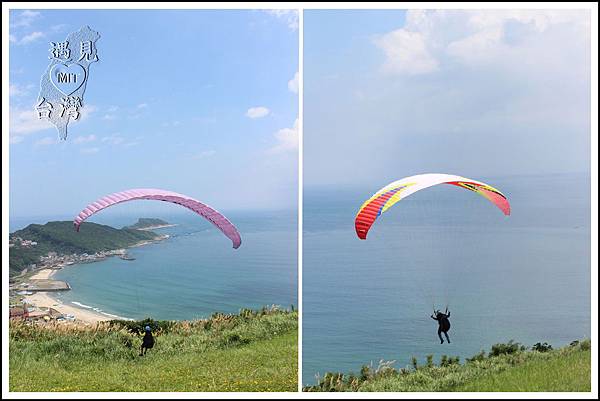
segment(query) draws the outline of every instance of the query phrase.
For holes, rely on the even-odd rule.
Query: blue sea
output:
[[[127,253],[136,259],[128,262],[115,256],[102,261],[65,267],[54,275],[55,279],[67,281],[73,287],[71,291],[58,293],[57,298],[64,302],[125,318],[136,319],[147,318],[177,320],[209,317],[213,312],[236,313],[242,308],[258,308],[275,304],[284,308],[297,307],[297,212],[249,212],[227,213],[228,218],[236,225],[242,236],[242,246],[234,251],[230,240],[212,225],[193,213],[138,215],[113,214],[106,210],[106,215],[92,217],[90,221],[120,227],[133,224],[140,217],[156,217],[178,225],[173,227],[157,229],[156,233],[170,235],[167,240],[129,249]],[[31,219],[14,219],[11,230],[21,228],[26,221],[37,220],[40,224],[48,220],[44,218]]]
[[[354,230],[354,217],[362,202],[387,182],[376,183],[371,188],[337,189],[306,188],[304,193],[303,274],[303,384],[315,383],[315,375],[329,371],[358,372],[362,365],[372,363],[376,367],[380,360],[396,361],[395,367],[408,366],[413,355],[422,361],[431,353],[437,363],[442,354],[470,357],[481,350],[489,350],[492,344],[513,339],[528,346],[545,341],[557,347],[591,335],[590,310],[591,272],[590,175],[565,174],[540,176],[476,177],[503,191],[511,202],[512,214],[507,218],[483,197],[452,186],[438,186],[417,193],[397,204],[378,218],[365,241],[358,240]],[[451,313],[450,344],[441,345],[437,336],[437,323],[429,317],[434,307],[443,309],[448,306]]]

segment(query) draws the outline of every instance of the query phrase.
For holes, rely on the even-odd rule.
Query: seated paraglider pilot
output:
[[[154,340],[153,335],[152,335],[150,326],[146,326],[145,329],[145,333],[142,341],[140,355],[141,356],[145,355],[147,350],[153,348],[154,344]]]
[[[438,335],[442,345],[444,342],[442,335],[443,332],[448,343],[450,343],[449,337],[447,332],[449,331],[450,327],[449,316],[450,318],[450,313],[446,307],[446,313],[442,313],[440,310],[434,311],[434,316],[432,313],[431,318],[438,321]]]

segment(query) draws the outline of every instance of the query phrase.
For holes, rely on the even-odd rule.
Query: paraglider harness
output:
[[[438,321],[440,331],[445,332],[447,332],[450,328],[450,323],[448,319],[450,317],[450,313],[448,310],[448,306],[446,306],[445,311],[445,313],[442,313],[438,310],[433,309],[433,315],[431,316],[434,320]]]

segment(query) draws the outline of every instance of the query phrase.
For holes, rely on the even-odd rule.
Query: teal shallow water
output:
[[[97,262],[67,267],[56,273],[55,278],[69,282],[73,290],[57,295],[60,301],[122,317],[137,319],[148,317],[156,319],[190,319],[206,317],[217,311],[227,313],[238,312],[240,308],[255,308],[275,304],[284,307],[297,306],[297,235],[296,216],[292,213],[281,212],[265,213],[260,212],[228,216],[237,224],[244,242],[238,250],[232,249],[230,241],[211,225],[194,215],[154,216],[179,224],[173,227],[156,230],[157,233],[170,235],[169,239],[155,243],[129,249],[128,253],[136,259],[129,262],[116,257]],[[107,215],[103,221],[96,221],[118,227],[134,222],[137,218]]]
[[[364,363],[395,360],[397,368],[409,365],[412,355],[424,361],[426,354],[432,354],[437,362],[442,354],[469,357],[495,343],[514,339],[529,346],[541,340],[557,346],[591,335],[590,310],[590,177],[582,175],[480,178],[507,193],[512,205],[512,215],[506,218],[484,199],[469,192],[448,186],[442,186],[418,193],[394,206],[377,220],[366,241],[359,240],[354,231],[354,216],[362,202],[378,189],[377,185],[360,190],[305,190],[304,207],[303,262],[303,383],[314,383],[316,375],[329,371],[358,372]],[[440,309],[448,303],[451,311],[451,344],[440,345],[437,336],[437,323],[429,318],[434,303]]]

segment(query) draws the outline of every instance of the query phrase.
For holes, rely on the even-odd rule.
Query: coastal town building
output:
[[[53,308],[40,308],[23,303],[22,305],[12,305],[9,309],[9,318],[15,320],[20,320],[44,322],[69,320],[74,320],[72,319],[67,319],[67,317],[57,310]]]
[[[26,319],[28,316],[28,310],[26,306],[25,305],[22,305],[18,306],[11,306],[9,310],[9,318],[12,319]]]
[[[9,247],[13,247],[13,246],[17,245],[25,247],[29,247],[36,246],[38,242],[30,240],[24,239],[20,237],[11,237],[9,241]]]

